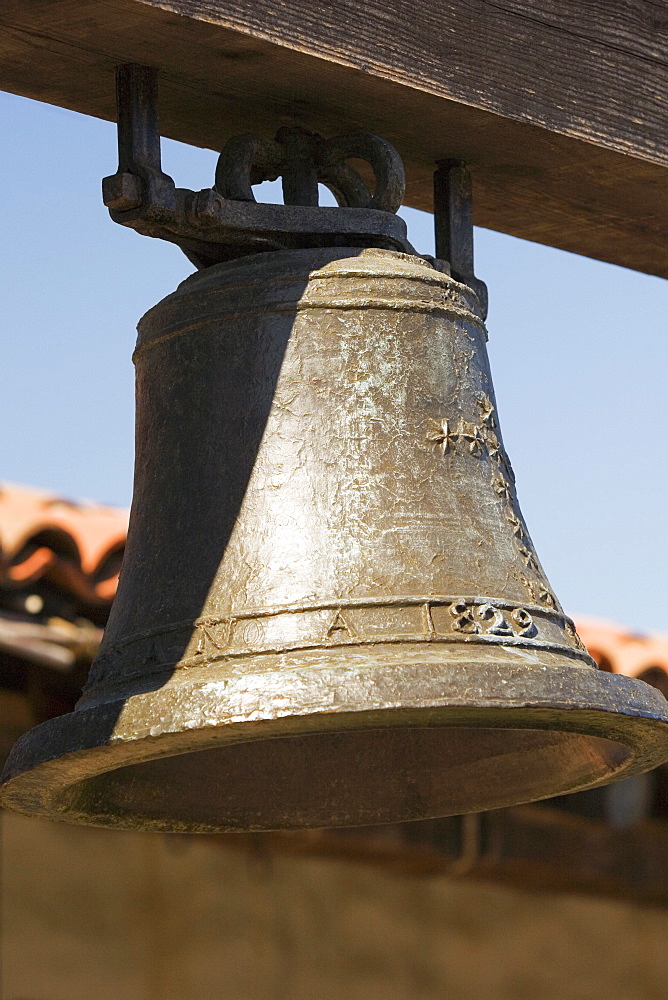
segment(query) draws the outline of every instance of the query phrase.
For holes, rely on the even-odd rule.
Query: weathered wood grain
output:
[[[423,0],[418,6],[411,0],[343,0],[315,4],[302,0],[282,4],[267,0],[149,0],[156,6],[280,43],[407,86],[633,154],[644,153],[658,162],[668,163],[666,65],[668,61],[668,24],[662,27],[656,4],[637,1],[554,3],[475,0]],[[637,36],[645,40],[640,53]]]
[[[161,116],[164,135],[218,149],[230,134],[251,129],[270,134],[281,124],[301,124],[330,134],[361,128],[376,130],[394,142],[408,165],[408,205],[430,209],[433,162],[447,156],[467,161],[474,176],[477,224],[654,274],[668,275],[668,4],[643,0],[428,0],[416,5],[408,0],[344,0],[315,4],[300,0],[41,0],[5,0],[0,10],[0,88],[109,119],[114,118],[113,66],[122,61],[143,62],[161,69]]]

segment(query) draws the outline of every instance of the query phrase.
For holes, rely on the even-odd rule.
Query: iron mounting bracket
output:
[[[271,250],[329,246],[378,247],[416,254],[407,238],[405,222],[395,214],[403,199],[405,180],[402,160],[388,141],[365,131],[328,140],[298,128],[282,128],[273,141],[251,135],[238,136],[228,141],[219,158],[214,186],[197,192],[177,187],[171,177],[162,171],[157,102],[157,70],[132,64],[117,68],[117,97],[119,164],[117,173],[103,180],[103,199],[114,221],[146,235],[176,243],[196,267],[201,268],[241,256]],[[285,205],[257,204],[252,191],[252,185],[281,176]],[[351,158],[366,160],[376,177],[376,191],[372,194],[361,176],[346,161]],[[340,207],[319,207],[318,183],[331,188]]]
[[[129,63],[116,68],[119,166],[117,172],[103,180],[103,199],[113,221],[147,235],[177,244],[197,269],[263,251],[317,247],[377,247],[418,255],[407,239],[406,224],[396,214],[405,193],[405,174],[400,156],[388,141],[368,131],[328,139],[300,128],[281,128],[273,141],[252,134],[232,137],[219,156],[213,188],[196,191],[179,187],[162,169],[158,108],[158,70]],[[434,175],[435,258],[423,255],[437,269],[447,272],[476,291],[485,317],[487,313],[487,287],[473,272],[472,179],[463,161],[440,160]],[[285,205],[256,203],[252,185],[281,177]],[[363,177],[347,163],[351,158],[367,162],[375,178],[375,190],[372,194]],[[339,207],[319,207],[318,184],[324,184],[334,193]]]
[[[463,161],[452,159],[439,160],[434,176],[434,214],[436,258],[450,262],[451,276],[472,288],[480,302],[484,319],[487,315],[488,303],[488,292],[486,284],[474,275],[474,243],[472,181],[470,173]]]

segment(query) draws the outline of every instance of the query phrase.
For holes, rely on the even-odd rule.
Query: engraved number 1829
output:
[[[529,637],[535,634],[536,628],[530,613],[523,608],[517,608],[508,614],[488,603],[476,606],[468,604],[463,600],[457,600],[450,607],[450,612],[454,619],[453,625],[455,630],[467,634],[484,634],[488,635]]]

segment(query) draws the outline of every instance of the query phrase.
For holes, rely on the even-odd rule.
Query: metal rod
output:
[[[161,156],[158,114],[158,71],[150,67],[134,64],[125,64],[117,68],[116,77],[119,171],[143,174],[147,171],[153,173],[161,173]]]
[[[437,162],[437,168],[434,174],[434,202],[435,254],[438,259],[449,262],[452,276],[457,280],[470,286],[478,295],[484,319],[487,313],[487,289],[484,283],[475,277],[474,266],[473,206],[471,175],[463,162],[455,159],[444,159]]]
[[[462,278],[474,275],[472,188],[471,177],[463,162],[452,159],[438,161],[434,177],[434,212],[436,247],[436,257],[450,262],[453,273]]]

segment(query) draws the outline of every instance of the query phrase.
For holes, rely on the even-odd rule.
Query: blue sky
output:
[[[502,430],[517,477],[520,502],[542,562],[566,610],[614,619],[640,630],[668,631],[668,548],[664,499],[668,485],[664,405],[668,350],[668,282],[484,230],[476,230],[476,270],[490,290],[489,346]],[[0,479],[48,488],[72,498],[88,498],[124,505],[130,502],[133,452],[133,373],[130,359],[138,317],[193,269],[176,247],[140,237],[111,223],[101,202],[100,180],[116,168],[115,126],[6,94],[0,94],[3,142],[0,157],[0,185],[4,195],[0,270],[2,290]],[[212,184],[216,154],[165,141],[163,163],[180,185],[198,188]],[[432,251],[431,218],[410,210],[405,213],[413,243],[422,252]]]

